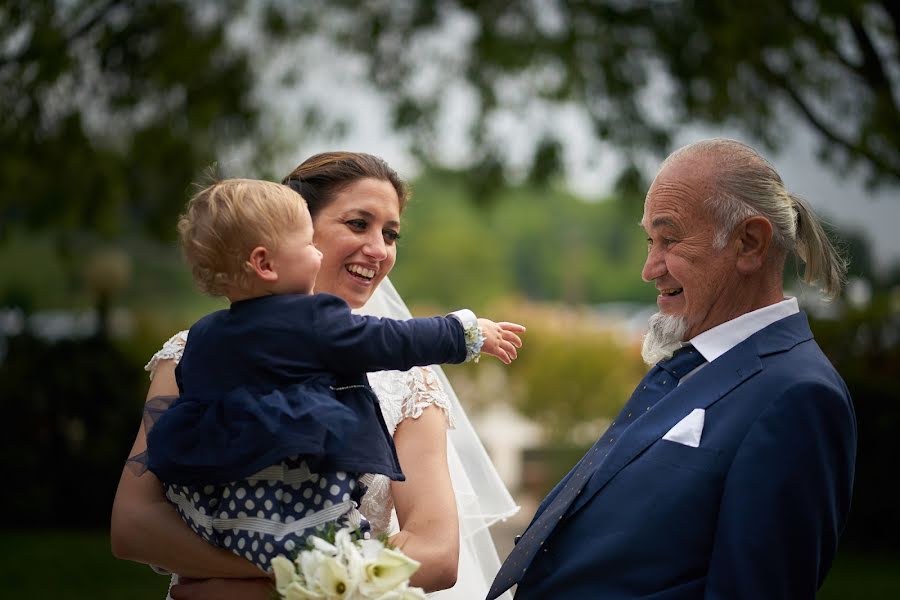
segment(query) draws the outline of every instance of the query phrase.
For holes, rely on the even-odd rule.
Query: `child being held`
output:
[[[178,227],[184,252],[198,286],[210,295],[227,297],[231,307],[203,317],[190,328],[184,354],[175,371],[180,396],[150,399],[146,407],[147,451],[131,459],[157,475],[182,518],[205,540],[236,553],[268,571],[271,558],[304,547],[305,537],[329,523],[367,528],[357,509],[363,491],[357,481],[364,473],[381,473],[395,480],[404,480],[393,443],[365,374],[370,371],[399,370],[439,363],[457,363],[476,358],[480,350],[509,362],[523,326],[477,318],[468,310],[446,316],[401,321],[354,315],[345,301],[334,295],[312,293],[322,256],[313,243],[313,225],[303,197],[284,185],[254,180],[225,180],[207,187],[191,199]]]

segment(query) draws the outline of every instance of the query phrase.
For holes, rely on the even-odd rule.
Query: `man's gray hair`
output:
[[[706,201],[718,225],[714,243],[718,249],[724,248],[730,235],[741,222],[752,216],[763,216],[771,223],[773,230],[773,242],[784,254],[795,253],[805,264],[803,278],[806,283],[819,286],[829,297],[836,297],[840,292],[846,274],[847,264],[829,239],[820,221],[805,200],[787,191],[781,178],[770,163],[749,146],[735,140],[720,138],[697,141],[673,152],[663,163],[663,167],[679,158],[700,157],[710,160],[715,168],[714,194]]]

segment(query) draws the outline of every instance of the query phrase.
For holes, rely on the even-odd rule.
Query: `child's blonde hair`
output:
[[[261,246],[274,250],[283,234],[297,227],[307,210],[306,203],[300,195],[285,185],[266,181],[246,179],[229,179],[217,182],[202,190],[190,199],[185,213],[179,219],[177,227],[180,237],[183,253],[198,286],[203,292],[213,296],[223,296],[234,290],[246,289],[250,281],[246,263],[253,248]]]

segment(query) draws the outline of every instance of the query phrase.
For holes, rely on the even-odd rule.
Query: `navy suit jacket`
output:
[[[798,313],[769,325],[691,376],[630,427],[601,464],[527,570],[517,589],[517,600],[537,598],[664,599],[813,599],[830,567],[850,507],[856,447],[855,414],[845,384],[814,341],[805,314]],[[705,409],[705,422],[698,449],[663,439],[667,431],[696,408]],[[538,515],[564,484],[565,479],[545,498]]]

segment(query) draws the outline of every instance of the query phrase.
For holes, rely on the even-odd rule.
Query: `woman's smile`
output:
[[[375,276],[377,270],[374,268],[369,268],[356,264],[349,264],[344,267],[348,273],[356,279],[360,280],[361,282],[370,283]]]

